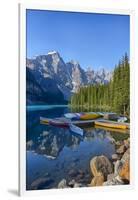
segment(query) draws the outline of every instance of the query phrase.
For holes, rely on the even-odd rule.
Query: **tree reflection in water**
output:
[[[60,153],[63,149],[65,146],[70,148],[73,149],[77,148],[83,140],[84,141],[101,140],[101,141],[107,139],[107,138],[112,142],[115,140],[111,137],[110,132],[103,130],[99,129],[91,128],[84,129],[84,135],[83,137],[76,134],[72,134],[69,130],[69,129],[53,127],[49,126],[51,127],[48,127],[48,130],[44,130],[40,135],[33,138],[33,140],[31,140],[27,141],[27,150],[29,150],[33,151],[38,154],[41,154],[47,157],[48,158],[54,159],[58,157]]]

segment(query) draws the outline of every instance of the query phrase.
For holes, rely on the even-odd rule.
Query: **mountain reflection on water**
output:
[[[110,134],[110,133],[105,131],[105,130],[91,128],[90,130],[84,129],[84,135],[83,137],[76,134],[76,135],[70,132],[69,129],[52,127],[53,126],[48,126],[46,130],[44,130],[41,135],[37,137],[33,140],[29,140],[27,143],[27,150],[30,150],[35,152],[36,153],[41,154],[45,156],[50,159],[54,159],[59,156],[60,152],[64,149],[65,146],[71,148],[69,149],[74,149],[78,147],[79,146],[81,142],[89,141],[90,142],[98,140],[102,142],[103,141],[107,139],[112,143],[113,139]]]
[[[32,189],[31,184],[37,179],[39,183],[40,178],[47,176],[47,184],[44,184],[40,187],[36,187],[36,189],[40,189],[57,188],[58,183],[63,179],[71,180],[73,178],[69,175],[71,169],[76,170],[81,170],[85,175],[84,177],[88,179],[78,180],[84,183],[89,181],[91,175],[89,167],[89,163],[91,159],[95,156],[100,155],[106,155],[109,159],[115,151],[114,140],[110,131],[100,129],[91,127],[83,129],[84,133],[83,137],[72,133],[69,129],[50,126],[48,125],[40,124],[40,116],[51,118],[56,117],[61,117],[64,113],[69,112],[68,108],[60,108],[62,107],[45,110],[39,110],[27,111],[26,144],[27,155],[26,172],[26,186],[27,190]]]

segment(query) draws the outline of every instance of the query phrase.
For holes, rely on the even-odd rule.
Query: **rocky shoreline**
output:
[[[69,175],[73,178],[70,180],[62,179],[59,183],[57,187],[60,188],[67,188],[86,187],[103,186],[118,185],[122,185],[129,184],[130,182],[130,138],[129,138],[122,141],[115,141],[114,140],[115,144],[116,153],[111,156],[113,157],[109,160],[106,156],[102,155],[100,156],[96,156],[90,160],[90,170],[91,174],[89,175],[85,175],[84,171],[79,170],[77,171],[73,170],[73,169],[69,171]]]
[[[112,138],[111,142],[114,143],[115,147],[115,153],[113,154],[112,155],[110,159],[103,155],[93,157],[89,162],[89,166],[88,170],[83,171],[82,169],[78,169],[75,163],[75,160],[73,166],[72,165],[67,169],[66,170],[68,176],[60,180],[59,181],[53,188],[71,188],[84,187],[105,186],[118,185],[122,185],[129,184],[130,180],[130,138],[128,138],[124,140],[116,141],[111,137]],[[48,172],[41,177],[33,181],[28,189],[31,190],[46,189],[50,189],[51,184],[53,184],[55,180],[50,178]]]

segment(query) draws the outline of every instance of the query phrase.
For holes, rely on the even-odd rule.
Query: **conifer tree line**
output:
[[[80,87],[79,91],[71,97],[70,106],[76,108],[74,107],[83,108],[79,110],[83,111],[84,108],[86,108],[90,111],[96,110],[105,111],[116,112],[120,114],[122,114],[129,115],[130,111],[130,68],[129,59],[127,54],[126,53],[119,62],[118,65],[115,66],[111,80],[106,84],[96,84],[84,86]]]

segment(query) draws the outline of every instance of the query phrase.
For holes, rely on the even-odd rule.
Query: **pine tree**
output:
[[[118,65],[115,66],[112,78],[108,84],[95,84],[81,87],[78,92],[71,97],[71,106],[81,107],[82,112],[83,111],[83,107],[87,107],[89,109],[96,109],[112,111],[129,115],[130,111],[130,70],[129,59],[126,53],[119,62]]]

